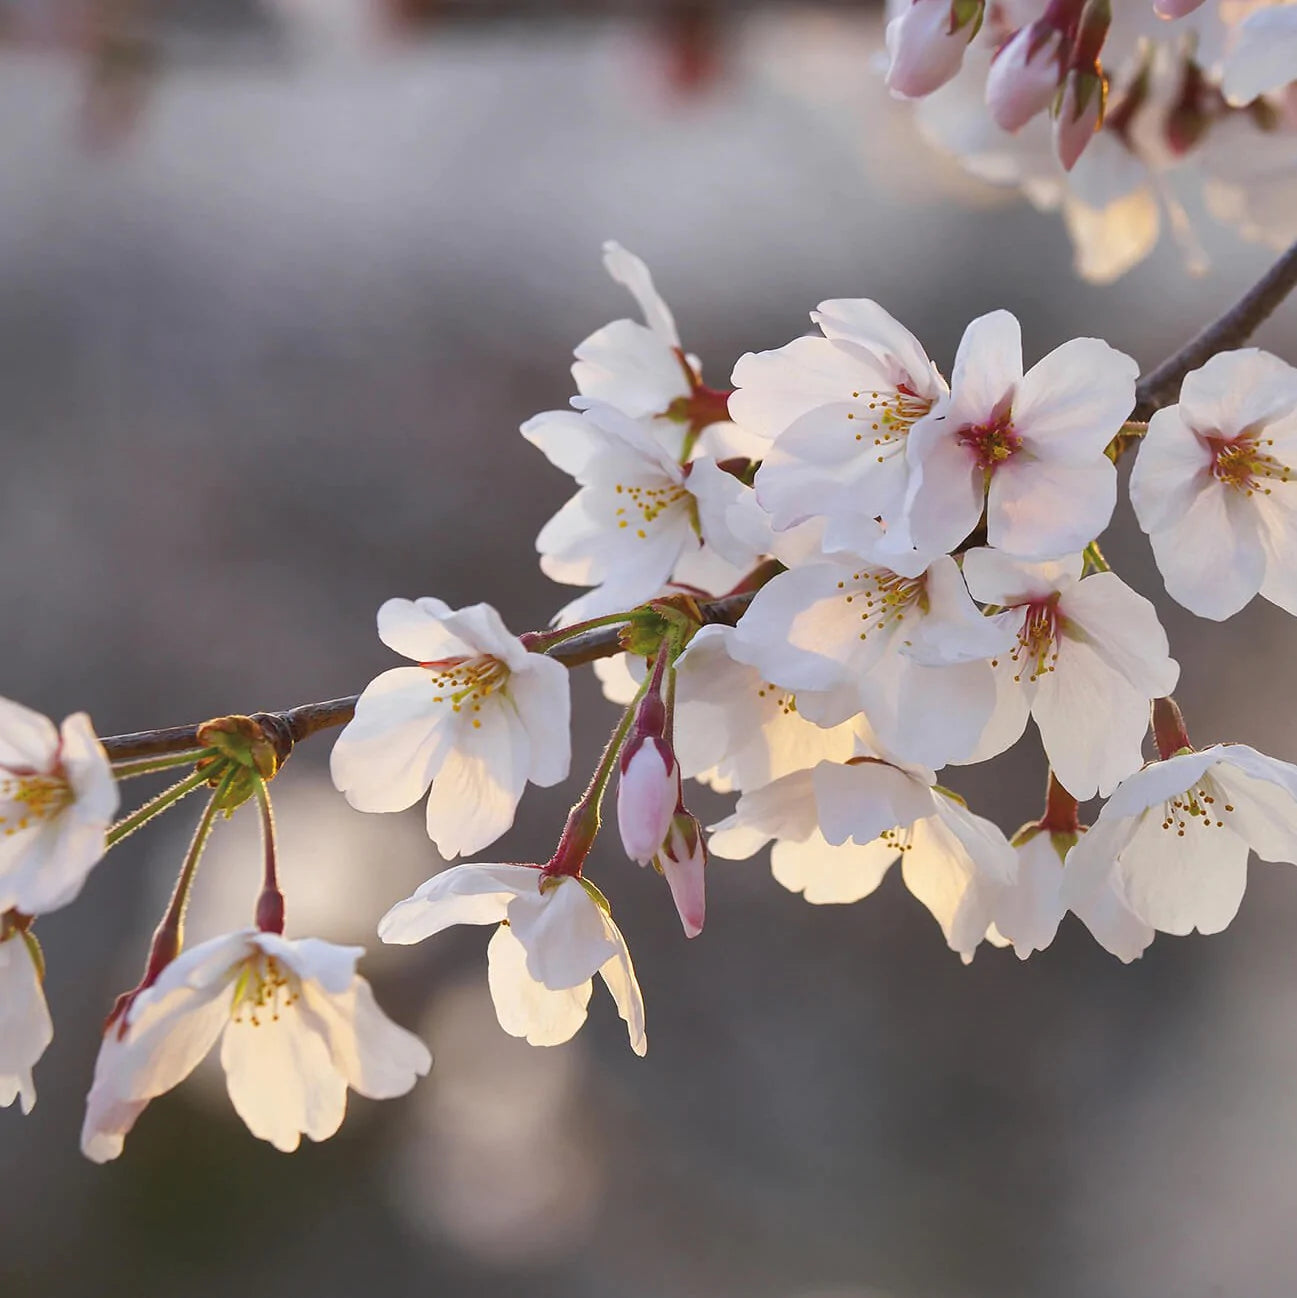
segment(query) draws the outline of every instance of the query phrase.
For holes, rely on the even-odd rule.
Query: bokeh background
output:
[[[648,259],[710,381],[721,385],[738,354],[788,342],[824,296],[872,295],[912,327],[946,368],[966,320],[998,305],[1019,313],[1033,358],[1075,334],[1099,334],[1151,366],[1259,274],[1268,254],[1206,225],[1210,273],[1192,280],[1170,244],[1111,289],[1077,283],[1060,223],[965,178],[930,151],[877,84],[878,14],[866,6],[507,5],[293,0],[74,6],[32,0],[5,6],[0,32],[0,595],[3,692],[57,716],[85,707],[105,734],[352,693],[394,660],[374,637],[373,611],[391,594],[495,603],[513,628],[540,627],[567,596],[538,574],[532,540],[570,485],[516,435],[520,420],[567,401],[572,345],[633,307],[600,268],[600,241],[613,236]],[[379,913],[440,866],[417,812],[363,817],[332,793],[325,736],[303,745],[276,784],[292,933],[367,944],[380,1000],[435,1050],[435,1071],[401,1102],[353,1101],[340,1136],[286,1158],[244,1132],[210,1069],[149,1108],[115,1166],[84,1163],[76,1139],[103,1013],[137,972],[196,810],[187,808],[113,852],[74,907],[41,922],[57,1038],[39,1068],[35,1113],[0,1111],[0,1291],[7,1295],[435,1295],[493,1298],[1144,1298],[1288,1294],[1297,1257],[1297,876],[1258,864],[1239,919],[1212,940],[1160,938],[1134,967],[1118,965],[1072,920],[1029,965],[988,947],[965,969],[896,877],[856,907],[814,909],[773,883],[764,860],[713,863],[706,935],[686,944],[661,881],[601,844],[590,870],[614,901],[646,994],[651,1052],[637,1060],[604,993],[573,1044],[535,1051],[497,1029],[486,989],[483,931],[453,931],[419,948],[382,950],[372,932]],[[1195,739],[1236,738],[1297,761],[1297,627],[1266,604],[1218,627],[1169,606],[1125,506],[1107,553],[1164,611]],[[572,781],[529,797],[496,859],[543,859],[613,716],[582,672]],[[220,831],[196,890],[191,940],[245,922],[258,882],[252,816]],[[951,779],[1006,830],[1037,814],[1043,764],[1030,739],[1014,756]],[[1297,314],[1290,303],[1259,340],[1297,360]]]

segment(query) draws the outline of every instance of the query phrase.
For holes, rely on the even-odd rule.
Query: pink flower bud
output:
[[[1099,128],[1102,121],[1106,84],[1102,74],[1072,70],[1065,78],[1059,111],[1055,119],[1053,136],[1055,151],[1064,169],[1070,171]]]
[[[955,76],[961,65],[965,50],[980,25],[982,6],[980,0],[915,0],[905,11],[889,23],[886,32],[886,43],[890,61],[886,82],[893,95],[903,98],[917,98],[931,93]]]
[[[992,117],[1004,131],[1017,131],[1053,100],[1063,76],[1062,61],[1066,51],[1066,39],[1061,31],[1040,21],[1018,31],[997,54],[988,73],[986,88],[986,101]]]
[[[663,738],[647,737],[628,749],[629,757],[622,758],[617,804],[618,824],[624,848],[628,856],[642,865],[647,864],[656,855],[666,839],[680,796],[679,768],[671,748]]]
[[[683,812],[673,818],[667,838],[657,859],[671,892],[686,938],[694,938],[702,932],[705,916],[705,870],[707,852],[699,823],[691,813]]]
[[[1204,0],[1154,0],[1154,11],[1160,17],[1168,20],[1183,17],[1199,8]]]

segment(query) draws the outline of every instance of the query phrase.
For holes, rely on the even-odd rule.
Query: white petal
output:
[[[464,864],[445,870],[429,879],[410,897],[396,904],[380,920],[377,931],[384,942],[398,944],[416,943],[457,924],[497,924],[506,917],[509,902],[520,893],[538,893],[541,875],[538,867],[510,864]]]
[[[1255,348],[1219,353],[1185,378],[1180,394],[1180,415],[1189,426],[1204,434],[1234,436],[1256,425],[1264,425],[1292,411],[1297,404],[1297,370],[1271,354]]]
[[[1179,667],[1168,655],[1168,642],[1153,605],[1110,572],[1099,572],[1086,578],[1064,594],[1061,605],[1065,618],[1081,631],[1089,647],[1113,670],[1150,699],[1165,696],[1173,690],[1179,678]]]
[[[908,825],[931,812],[932,803],[928,784],[909,773],[884,762],[868,761],[848,766],[825,762],[818,765],[812,774],[820,832],[830,844],[840,844],[849,838],[858,843],[868,843],[890,828]]]
[[[761,788],[742,794],[733,816],[713,827],[709,846],[712,854],[727,859],[747,859],[772,838],[805,841],[819,831],[812,771],[800,771],[780,778]]]
[[[645,325],[623,319],[610,323],[585,339],[577,347],[572,372],[578,391],[585,397],[608,403],[632,418],[663,414],[678,398],[689,396],[690,389],[684,366],[674,345]]]
[[[646,263],[614,241],[606,241],[603,246],[603,259],[605,267],[612,278],[631,292],[644,315],[647,326],[672,347],[680,347],[680,340],[672,314],[656,289]]]
[[[1029,459],[1022,451],[997,468],[992,477],[987,503],[987,539],[991,546],[1028,559],[1050,559],[1081,550],[1104,531],[1109,524],[1116,501],[1117,478],[1114,464],[1101,454],[1085,464],[1048,459]]]
[[[427,596],[417,601],[401,598],[388,599],[378,610],[377,623],[380,641],[396,652],[417,662],[433,661],[446,658],[473,656],[474,649],[448,629],[444,622],[452,610],[443,602]]]
[[[1010,607],[1048,598],[1052,593],[1071,587],[1082,574],[1082,556],[1078,554],[1053,562],[1029,563],[989,547],[979,547],[964,553],[962,571],[972,597],[982,602]]]
[[[53,1038],[53,1027],[38,973],[26,940],[19,934],[0,942],[0,1107],[7,1106],[20,1096],[22,1113],[29,1113],[37,1099],[31,1071]]]
[[[1066,909],[1061,897],[1063,861],[1048,831],[1035,833],[1027,842],[1017,847],[1018,879],[997,897],[994,910],[996,927],[1013,945],[1018,956],[1024,960],[1034,951],[1046,949],[1052,941]]]
[[[834,299],[821,302],[811,316],[827,338],[848,343],[865,350],[889,367],[889,376],[896,382],[905,382],[918,396],[934,398],[945,390],[945,385],[917,338],[877,303],[869,299]]]
[[[1173,527],[1181,518],[1201,491],[1214,486],[1219,489],[1211,474],[1212,455],[1210,447],[1192,431],[1182,417],[1178,406],[1169,406],[1154,412],[1149,421],[1147,431],[1141,440],[1129,483],[1131,500],[1142,530],[1150,534]]]
[[[585,1022],[593,983],[589,980],[567,989],[552,990],[530,976],[526,968],[526,952],[509,927],[501,925],[488,944],[488,983],[500,1026],[509,1035],[522,1038],[534,1046],[558,1045],[570,1040]]]
[[[1009,311],[997,310],[974,319],[965,329],[956,355],[951,386],[952,397],[948,417],[950,428],[955,429],[966,424],[984,423],[996,408],[1012,393],[1023,376],[1023,369],[1020,325]]]
[[[519,670],[510,676],[507,691],[529,740],[530,754],[529,780],[540,787],[551,787],[567,778],[570,768],[571,745],[570,694],[570,673],[562,663],[534,653],[526,670]]]
[[[1230,106],[1243,107],[1265,93],[1282,89],[1297,78],[1297,5],[1290,3],[1266,7],[1245,14],[1238,26],[1238,40],[1225,61],[1221,83],[1221,90]]]
[[[620,1016],[627,1025],[629,1043],[636,1056],[644,1057],[647,1049],[644,1005],[642,995],[626,944],[619,931],[609,918],[607,923],[617,951],[600,967],[599,972],[615,1002]]]
[[[7,698],[0,698],[0,766],[44,772],[50,769],[58,750],[59,734],[50,718]]]
[[[812,904],[848,904],[859,900],[875,891],[901,851],[893,840],[880,838],[861,844],[848,841],[836,846],[830,844],[817,832],[803,842],[776,842],[771,853],[772,873],[777,881],[790,891],[802,893],[806,901]]]
[[[1068,341],[1044,357],[1023,377],[1013,407],[1013,424],[1028,448],[1042,455],[1081,463],[1102,457],[1107,444],[1115,436],[1135,405],[1135,383],[1140,369],[1134,360],[1097,338],[1079,338]]]
[[[563,990],[586,982],[616,951],[616,944],[609,934],[605,918],[594,901],[577,880],[564,877],[541,894],[527,894],[516,897],[509,905],[508,920],[515,936],[527,951],[527,968],[530,975],[552,990]]]

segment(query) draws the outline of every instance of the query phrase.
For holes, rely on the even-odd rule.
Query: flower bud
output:
[[[890,61],[886,82],[893,95],[902,98],[917,98],[931,93],[955,76],[961,65],[965,50],[980,26],[983,10],[982,0],[915,0],[905,11],[889,23],[886,32],[886,43]]]
[[[643,865],[652,860],[666,839],[680,796],[680,777],[678,765],[670,745],[662,738],[650,736],[630,743],[622,757],[617,806],[619,830],[627,856]]]
[[[1005,131],[1016,132],[1038,113],[1048,107],[1057,93],[1063,74],[1062,62],[1067,51],[1067,41],[1064,33],[1040,20],[1018,31],[997,54],[989,70],[986,87],[986,103],[993,119]]]
[[[657,864],[668,884],[686,937],[693,938],[701,933],[705,917],[705,870],[707,851],[699,822],[691,813],[680,811],[673,817],[668,834],[657,857]]]
[[[1078,33],[1070,55],[1054,122],[1054,148],[1061,164],[1069,172],[1103,122],[1108,83],[1100,61],[1100,54],[1110,27],[1112,17],[1111,0],[1087,0],[1079,21]]]

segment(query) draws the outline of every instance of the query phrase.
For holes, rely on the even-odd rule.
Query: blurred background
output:
[[[646,259],[714,385],[743,351],[782,345],[825,296],[875,296],[918,334],[945,370],[971,316],[1004,305],[1023,319],[1030,361],[1072,335],[1099,334],[1150,367],[1239,293],[1269,255],[1208,224],[1209,273],[1190,279],[1169,242],[1113,288],[1077,283],[1062,223],[967,178],[932,152],[878,84],[879,13],[865,5],[472,4],[414,0],[125,0],[95,8],[25,0],[4,5],[0,52],[0,423],[9,470],[0,482],[2,692],[58,717],[84,706],[106,734],[348,694],[395,661],[374,636],[374,610],[391,594],[495,603],[514,630],[542,626],[568,595],[538,574],[532,541],[570,486],[516,435],[520,420],[568,400],[571,347],[633,304],[601,271],[600,241],[614,237]],[[137,973],[197,809],[180,811],[112,853],[75,906],[40,923],[57,1037],[38,1069],[35,1112],[0,1111],[0,1289],[6,1296],[380,1294],[558,1298],[1135,1298],[1288,1294],[1297,1253],[1297,877],[1259,864],[1238,920],[1212,940],[1160,938],[1138,964],[1121,967],[1072,920],[1029,966],[988,947],[965,969],[897,877],[856,907],[814,909],[774,884],[764,860],[713,863],[706,935],[685,944],[663,883],[602,844],[591,866],[629,939],[647,1001],[650,1053],[637,1060],[603,991],[573,1044],[537,1051],[498,1030],[486,988],[483,930],[453,931],[417,948],[381,949],[372,928],[384,909],[440,867],[417,811],[362,817],[332,792],[324,736],[303,744],[276,785],[291,933],[366,944],[381,1003],[432,1045],[436,1068],[404,1101],[352,1100],[343,1132],[288,1159],[246,1134],[210,1070],[150,1106],[116,1165],[83,1162],[76,1141],[103,1014]],[[1198,621],[1162,597],[1146,546],[1124,505],[1106,551],[1130,582],[1158,601],[1183,671],[1181,698],[1196,742],[1234,738],[1297,761],[1297,627],[1261,601],[1226,626]],[[587,671],[578,675],[574,776],[567,787],[528,796],[496,859],[544,859],[613,718]],[[219,831],[200,878],[189,930],[194,942],[246,921],[258,883],[252,815]],[[1038,814],[1043,767],[1032,738],[1010,757],[951,780],[1008,831]],[[1290,302],[1258,340],[1297,361],[1297,311]]]

